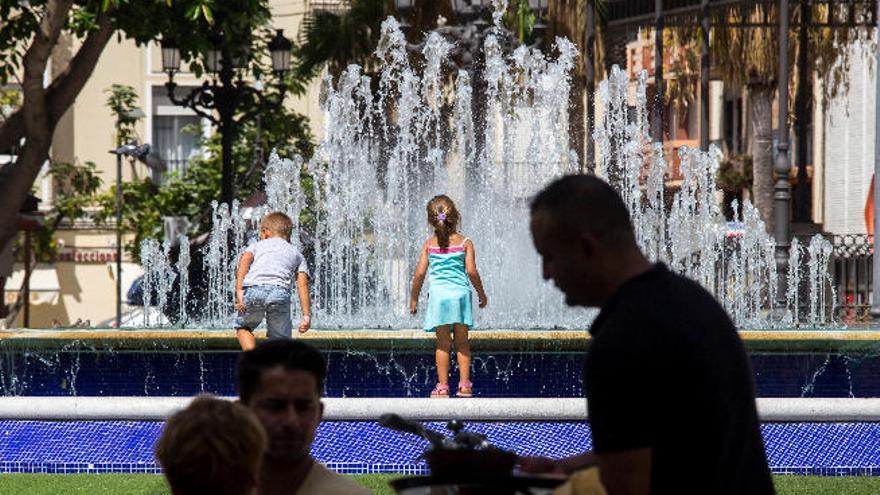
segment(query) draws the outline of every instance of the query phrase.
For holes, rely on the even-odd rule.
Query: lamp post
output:
[[[121,177],[122,171],[122,156],[127,155],[135,150],[136,146],[132,144],[126,144],[108,152],[116,156],[116,202],[115,206],[116,212],[116,292],[115,325],[117,329],[121,327],[121,315],[122,285],[121,278],[122,270],[121,266],[122,252],[121,234],[122,232],[122,200],[123,196],[122,191]]]
[[[232,146],[237,125],[253,116],[255,110],[267,103],[267,98],[258,90],[247,84],[244,79],[250,57],[249,48],[245,46],[233,47],[222,33],[215,33],[211,38],[212,47],[204,54],[204,65],[211,77],[200,86],[190,90],[184,97],[178,97],[175,92],[177,85],[174,81],[174,74],[180,70],[181,54],[173,40],[169,39],[162,40],[162,70],[168,74],[168,81],[165,85],[169,99],[175,105],[190,108],[198,115],[208,120],[217,127],[221,135],[222,174],[221,201],[230,205],[234,197],[235,172],[232,157]],[[278,81],[279,96],[277,101],[268,102],[272,104],[281,104],[286,90],[284,76],[289,71],[292,43],[283,36],[283,30],[278,29],[268,45],[271,56],[272,68]],[[235,115],[239,109],[249,106],[253,109],[236,120]]]
[[[773,227],[776,244],[775,258],[778,276],[777,305],[784,309],[787,289],[787,279],[784,275],[788,266],[791,241],[791,188],[789,180],[791,165],[788,155],[789,148],[788,137],[789,132],[788,119],[788,92],[789,82],[788,59],[789,0],[779,0],[779,18],[778,43],[779,47],[778,86],[778,128],[777,155],[774,167],[775,177],[773,201]]]
[[[116,156],[116,202],[115,206],[116,212],[116,304],[115,323],[117,329],[121,327],[122,283],[122,206],[123,202],[122,183],[122,157],[127,156],[136,158],[155,172],[164,171],[164,166],[155,153],[151,153],[151,148],[149,144],[137,145],[133,143],[128,143],[108,152]],[[137,112],[142,112],[137,108]]]

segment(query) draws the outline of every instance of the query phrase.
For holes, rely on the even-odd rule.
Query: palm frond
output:
[[[381,23],[385,13],[383,0],[353,0],[348,11],[339,13],[323,11],[310,14],[304,19],[299,36],[299,43],[295,51],[297,58],[297,72],[303,76],[311,78],[317,76],[323,68],[327,67],[331,74],[338,75],[350,64],[354,63],[362,65],[366,68],[370,66],[373,51],[378,41]]]

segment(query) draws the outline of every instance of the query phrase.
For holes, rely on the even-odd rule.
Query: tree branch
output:
[[[46,5],[45,15],[41,20],[30,46],[23,57],[23,65],[24,73],[22,81],[23,105],[23,124],[25,135],[30,139],[44,133],[48,123],[48,116],[46,112],[45,88],[43,82],[48,59],[68,18],[68,14],[73,4],[73,0],[49,0]]]
[[[90,32],[76,54],[70,61],[64,71],[57,75],[46,90],[46,104],[48,109],[50,126],[55,124],[73,103],[92,73],[102,52],[114,32],[110,19],[106,14],[101,14],[98,19],[99,29]],[[19,108],[5,120],[0,129],[0,150],[6,150],[15,147],[24,135],[23,108]]]
[[[22,90],[23,94],[22,119],[25,141],[24,147],[15,162],[4,167],[4,171],[7,175],[0,184],[0,250],[17,232],[17,217],[18,211],[39,171],[51,145],[52,131],[49,123],[43,79],[48,59],[66,22],[74,0],[50,0],[46,3],[45,14],[23,59],[23,67]]]

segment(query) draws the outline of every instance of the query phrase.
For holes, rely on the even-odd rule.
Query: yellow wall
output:
[[[79,319],[88,320],[92,326],[115,317],[116,285],[115,262],[109,261],[58,261],[51,265],[40,264],[36,267],[41,270],[54,270],[57,277],[59,294],[53,303],[31,304],[29,328],[50,328],[57,325],[70,326]],[[66,254],[71,254],[75,251],[108,255],[115,251],[115,232],[107,230],[83,229],[59,231],[57,237],[63,243],[61,260],[67,258]],[[126,292],[135,278],[144,273],[138,264],[132,263],[128,256],[123,255],[122,289],[124,302]],[[6,286],[7,300],[17,297],[19,287]],[[23,326],[23,313],[20,312],[14,326]],[[15,266],[17,273],[24,270],[20,264]],[[39,289],[37,280],[32,288]],[[39,299],[36,292],[31,299]],[[128,310],[127,305],[123,305],[123,311]],[[130,241],[127,237],[122,243]]]
[[[95,161],[107,189],[115,182],[115,157],[107,152],[114,147],[115,121],[106,103],[108,96],[106,91],[113,83],[132,86],[139,94],[139,106],[148,116],[140,121],[136,130],[141,141],[146,142],[150,136],[150,117],[153,87],[158,87],[162,93],[168,76],[161,72],[161,50],[157,43],[139,47],[131,40],[118,41],[114,36],[106,46],[89,80],[83,88],[74,104],[62,119],[53,140],[52,159],[67,161]],[[283,30],[288,39],[295,40],[304,14],[310,3],[306,0],[281,1],[275,0],[269,3],[274,16],[272,22],[274,28]],[[311,82],[305,96],[287,98],[287,106],[308,117],[316,137],[321,136],[323,129],[323,119],[317,102],[320,83],[320,77]],[[53,55],[52,72],[60,72],[71,54],[78,48],[78,41],[64,38]],[[129,180],[134,174],[144,178],[147,171],[143,164],[126,161],[123,167],[123,180]],[[175,82],[182,86],[196,86],[203,82],[187,72],[187,63],[181,65],[182,72],[175,75]]]
[[[89,80],[84,86],[73,106],[68,110],[54,136],[52,154],[53,160],[70,161],[77,160],[81,162],[94,161],[106,188],[115,183],[115,157],[107,152],[115,147],[115,120],[106,104],[109,95],[105,92],[113,84],[123,84],[139,89],[144,87],[144,61],[143,50],[136,47],[132,41],[124,40],[120,43],[114,38],[106,47]],[[123,181],[132,178],[132,167],[126,164],[123,168]],[[142,178],[146,168],[139,164],[133,170]],[[138,136],[144,136],[144,125],[142,121],[137,127]]]
[[[167,75],[161,72],[161,50],[157,44],[139,47],[131,40],[118,41],[115,35],[106,46],[90,78],[78,96],[76,102],[62,118],[53,137],[52,159],[63,161],[95,162],[105,190],[110,188],[116,181],[116,158],[107,152],[115,146],[115,120],[106,104],[108,96],[107,90],[113,83],[134,87],[139,96],[138,106],[148,115],[137,124],[136,131],[141,142],[150,142],[153,87],[158,87],[163,94]],[[109,263],[57,261],[54,265],[60,287],[60,296],[55,304],[40,304],[31,306],[30,327],[51,327],[54,321],[66,326],[81,318],[94,324],[112,318],[115,313],[115,279]],[[296,40],[302,19],[310,7],[309,0],[271,0],[270,7],[273,15],[272,26],[282,30],[289,39]],[[114,249],[116,236],[112,229],[100,229],[93,227],[59,231],[58,235],[68,249]],[[306,96],[287,98],[287,106],[309,117],[315,138],[322,136],[323,120],[317,101],[320,77],[310,83]],[[53,55],[49,77],[62,71],[79,46],[77,39],[61,39]],[[123,180],[146,177],[148,172],[142,164],[125,160],[122,170]],[[180,86],[195,86],[202,83],[187,71],[186,63],[181,65],[182,72],[174,77]],[[124,263],[123,276],[123,291],[127,290],[131,280],[142,272],[136,264]],[[51,184],[46,180],[38,180],[36,185],[45,202],[40,207],[51,208]],[[49,188],[43,195],[42,187]],[[20,314],[17,326],[22,323]]]

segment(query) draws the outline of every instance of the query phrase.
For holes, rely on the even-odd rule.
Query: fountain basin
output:
[[[312,450],[314,458],[343,473],[395,472],[424,475],[428,467],[419,457],[425,445],[380,427],[374,420],[380,412],[395,411],[429,421],[457,416],[469,421],[469,429],[486,434],[494,444],[522,455],[567,456],[591,448],[591,435],[581,392],[581,361],[590,339],[585,331],[513,330],[473,330],[475,390],[481,399],[424,400],[434,383],[433,335],[419,330],[372,330],[344,331],[315,329],[301,337],[323,350],[328,358],[327,414]],[[6,397],[0,397],[0,472],[104,472],[159,473],[151,448],[161,432],[163,417],[201,391],[234,397],[234,366],[239,350],[230,330],[70,330],[24,330],[0,333],[0,384]],[[761,428],[773,473],[827,475],[880,475],[880,398],[880,331],[755,331],[741,331],[755,368]],[[443,422],[428,423],[429,428],[443,429]]]
[[[0,447],[0,472],[85,473],[159,473],[160,469],[153,456],[153,447],[164,425],[159,421],[40,421],[0,420],[0,436],[5,440]],[[880,475],[880,452],[876,447],[880,439],[880,422],[797,421],[793,422],[763,422],[761,430],[771,471],[778,474],[796,474],[833,476]],[[411,474],[427,474],[427,466],[419,457],[426,446],[424,441],[403,438],[398,434],[381,427],[374,421],[349,421],[327,420],[320,424],[312,452],[313,457],[337,472],[357,474],[388,472]],[[586,451],[592,447],[590,425],[584,421],[495,421],[468,422],[468,430],[484,434],[497,446],[524,455],[563,457]],[[427,428],[442,430],[445,425],[440,422],[426,423]]]
[[[4,364],[0,369],[0,396],[110,396],[185,397],[204,392],[227,396],[235,395],[235,363],[239,352],[231,331],[205,330],[25,330],[0,334],[0,355]],[[880,397],[880,331],[751,331],[741,331],[755,371],[756,390],[759,397]],[[420,330],[364,330],[313,330],[300,337],[324,351],[328,361],[328,376],[324,394],[329,397],[426,397],[436,381],[433,359],[434,335]],[[582,354],[589,344],[589,335],[583,331],[478,330],[471,333],[474,360],[472,379],[479,397],[561,398],[582,396]],[[457,380],[457,371],[453,369],[451,381]],[[258,338],[263,338],[265,331],[257,331]]]
[[[20,329],[0,331],[0,350],[13,349],[61,348],[72,345],[84,347],[123,349],[197,348],[201,349],[238,350],[238,345],[233,331],[204,328],[170,329],[123,329],[103,328],[73,329]],[[742,329],[739,333],[747,349],[773,351],[827,351],[880,350],[880,327],[836,330],[816,329],[769,330],[761,329]],[[434,333],[416,329],[313,329],[304,334],[295,334],[293,338],[302,339],[323,350],[388,349],[423,349],[431,346],[434,341]],[[589,344],[590,334],[585,330],[505,329],[477,329],[470,332],[469,339],[482,350],[522,350],[573,351],[584,350]],[[258,329],[254,333],[258,341],[266,338],[266,329]]]

